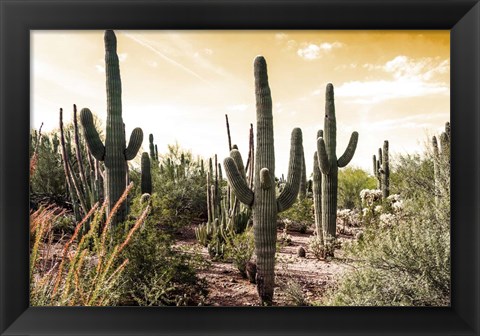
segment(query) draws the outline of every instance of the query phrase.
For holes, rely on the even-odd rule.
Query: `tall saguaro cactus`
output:
[[[388,140],[385,140],[383,146],[383,152],[381,148],[378,149],[379,157],[377,161],[374,154],[373,159],[373,166],[374,174],[378,181],[378,187],[382,192],[382,196],[385,200],[389,196],[390,192],[390,184],[389,153],[389,144]]]
[[[445,193],[446,190],[448,194],[448,187],[450,171],[450,137],[451,139],[450,123],[446,121],[445,127],[445,131],[441,133],[440,138],[440,149],[438,143],[436,136],[432,137],[434,172],[435,194],[435,201],[437,205],[441,195]]]
[[[117,46],[116,36],[112,30],[107,30],[104,35],[105,49],[107,105],[107,110],[106,133],[105,144],[103,144],[95,128],[91,111],[87,108],[82,109],[80,113],[80,117],[88,147],[92,155],[99,161],[104,161],[105,169],[105,196],[109,198],[109,203],[107,207],[107,212],[110,212],[126,188],[126,180],[127,168],[126,161],[131,160],[135,157],[143,141],[143,131],[139,128],[135,128],[132,132],[128,146],[126,147],[123,119],[122,118],[121,84],[119,64],[119,60],[116,52]],[[122,203],[112,223],[117,223],[123,221],[126,215],[126,204]]]
[[[277,231],[276,222],[278,213],[289,208],[295,201],[297,197],[300,183],[302,162],[302,132],[298,127],[292,131],[288,180],[285,187],[280,195],[276,198],[275,181],[275,166],[272,103],[271,94],[268,82],[267,67],[264,57],[256,56],[254,65],[257,124],[255,170],[254,180],[255,192],[250,188],[243,175],[242,167],[238,167],[233,157],[227,157],[224,161],[225,169],[229,183],[238,199],[243,203],[252,208],[253,212],[254,232],[257,261],[257,273],[256,278],[257,288],[262,304],[271,305],[273,300],[274,286],[274,269],[276,246],[276,237]]]
[[[324,232],[322,222],[322,175],[319,166],[318,159],[318,155],[315,151],[313,161],[313,182],[312,191],[314,203],[314,214],[316,231],[320,246],[323,247],[324,245]],[[317,133],[317,138],[323,138],[323,130],[319,130]]]
[[[151,169],[150,158],[148,153],[143,151],[141,159],[141,193],[144,194],[149,193],[147,194],[152,194],[152,188]]]
[[[338,169],[346,166],[351,160],[355,152],[358,140],[358,133],[353,131],[348,145],[343,155],[337,159],[336,152],[336,131],[337,133],[334,99],[334,90],[333,85],[329,83],[326,88],[325,118],[324,119],[324,137],[319,137],[317,141],[317,151],[319,164],[322,175],[322,224],[327,238],[335,237],[336,233],[337,189],[338,191]]]

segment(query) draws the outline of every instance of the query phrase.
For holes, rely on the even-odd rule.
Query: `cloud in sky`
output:
[[[156,48],[151,44],[140,38],[129,33],[124,33],[124,35],[133,41],[137,43],[150,50],[163,59],[195,77],[208,84],[210,84],[210,82],[192,70],[188,68],[182,64],[169,57]]]
[[[353,98],[352,103],[363,104],[370,104],[382,102],[389,99],[418,97],[432,95],[449,95],[449,83],[441,80],[434,80],[437,75],[444,75],[449,73],[449,60],[443,60],[436,58],[425,58],[415,59],[401,55],[392,59],[381,65],[369,64],[364,64],[362,67],[370,72],[380,72],[383,76],[387,75],[391,77],[386,79],[364,80],[366,81],[358,80],[346,82],[335,89],[336,96]],[[324,90],[314,90],[313,95],[320,94]]]
[[[306,60],[314,60],[319,58],[325,54],[330,52],[334,49],[344,46],[344,44],[339,42],[328,43],[328,42],[318,44],[310,43],[304,43],[302,48],[298,49],[297,52],[298,56]]]

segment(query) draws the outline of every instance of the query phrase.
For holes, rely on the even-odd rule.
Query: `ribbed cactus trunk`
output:
[[[314,153],[313,174],[313,182],[312,191],[314,203],[314,214],[316,231],[319,242],[322,247],[324,246],[324,231],[322,223],[322,175],[319,166],[318,161],[318,157],[317,152]],[[323,136],[323,131],[318,131],[318,138]]]
[[[322,223],[326,238],[330,239],[336,237],[336,221],[337,201],[338,179],[338,168],[345,167],[353,157],[355,152],[358,140],[358,133],[353,131],[348,145],[343,155],[337,161],[336,150],[336,121],[334,101],[334,92],[332,84],[328,84],[326,90],[325,116],[324,121],[324,137],[319,137],[317,141],[317,151],[319,164],[322,175]]]
[[[435,203],[438,205],[442,194],[449,190],[449,186],[445,185],[449,181],[450,167],[450,140],[451,136],[450,131],[450,124],[448,121],[445,125],[445,131],[441,133],[440,138],[440,144],[441,148],[439,148],[436,136],[432,138],[434,171]]]
[[[303,200],[306,198],[307,188],[306,168],[305,162],[305,158],[303,148],[302,149],[302,174],[300,182],[300,187],[299,194],[298,196],[299,200]]]
[[[389,142],[385,139],[383,146],[383,155],[381,171],[380,170],[382,182],[381,184],[382,190],[382,196],[385,200],[390,194],[390,181],[389,176],[390,178],[389,159]]]
[[[149,193],[147,194],[152,194],[152,189],[151,168],[149,155],[147,152],[143,152],[142,154],[141,161],[141,193],[144,194]]]
[[[256,276],[257,288],[262,304],[271,305],[273,301],[274,287],[274,273],[277,229],[276,224],[278,212],[288,209],[296,200],[298,193],[301,175],[301,166],[302,134],[300,128],[295,128],[292,133],[288,179],[286,186],[277,199],[275,189],[275,164],[273,126],[272,101],[268,81],[266,60],[261,56],[257,56],[254,63],[257,122],[255,169],[254,179],[255,193],[251,190],[245,178],[243,167],[238,167],[233,157],[227,157],[224,162],[225,169],[229,183],[237,198],[243,203],[252,207],[253,211],[254,232],[257,261],[257,272]],[[235,150],[232,150],[231,156],[235,157]]]
[[[127,171],[126,161],[131,160],[135,157],[143,141],[143,131],[139,128],[135,128],[131,135],[128,147],[125,146],[126,142],[122,115],[121,84],[119,62],[116,50],[117,48],[117,43],[115,35],[112,30],[106,30],[104,38],[105,48],[107,106],[107,113],[105,145],[104,146],[94,126],[92,114],[89,109],[82,109],[81,114],[81,121],[84,128],[85,136],[91,154],[99,161],[104,161],[105,169],[105,195],[109,200],[106,212],[110,213],[112,209],[123,193],[126,187],[126,177]],[[126,204],[124,201],[120,206],[112,223],[116,223],[124,221],[126,214]]]

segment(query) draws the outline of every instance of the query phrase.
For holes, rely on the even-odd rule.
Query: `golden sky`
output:
[[[295,127],[302,128],[308,175],[312,172],[317,130],[323,128],[323,119],[326,83],[332,82],[335,88],[337,128],[337,156],[341,157],[353,130],[359,131],[359,142],[351,165],[371,170],[372,157],[385,140],[389,140],[391,154],[421,151],[429,136],[439,133],[450,118],[450,31],[116,31],[122,83],[123,116],[128,138],[132,128],[141,127],[144,132],[144,150],[148,151],[148,134],[153,133],[160,153],[165,152],[168,144],[178,142],[180,146],[206,158],[216,153],[221,161],[229,154],[224,115],[229,115],[232,140],[247,159],[249,123],[256,124],[253,67],[255,55],[263,55],[267,61],[270,88],[272,92],[277,177],[287,172],[291,130]],[[73,103],[79,108],[88,107],[102,119],[106,120],[106,103],[103,31],[31,31],[31,128],[38,128],[43,121],[45,132],[57,128],[59,107],[63,108],[66,122],[71,120]]]

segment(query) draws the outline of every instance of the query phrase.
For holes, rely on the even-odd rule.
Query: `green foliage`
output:
[[[445,306],[450,304],[451,285],[450,280],[451,263],[450,244],[450,206],[449,187],[447,187],[436,205],[434,194],[433,166],[431,157],[427,151],[424,158],[414,155],[405,155],[398,158],[394,176],[399,180],[393,185],[401,187],[403,202],[402,208],[393,213],[386,213],[387,208],[383,207],[382,212],[372,217],[361,238],[346,249],[346,255],[358,262],[358,268],[341,279],[336,288],[330,292],[324,303],[332,305],[403,305],[426,306]]]
[[[231,232],[228,236],[226,242],[226,256],[230,259],[240,272],[243,277],[247,279],[246,266],[248,262],[249,262],[253,255],[255,247],[254,242],[253,230],[250,228],[243,232],[238,234]]]
[[[127,302],[132,301],[141,306],[178,305],[193,305],[198,304],[206,293],[205,285],[196,275],[197,271],[206,266],[197,252],[184,253],[172,247],[174,242],[171,236],[161,231],[155,224],[155,220],[149,218],[125,251],[123,257],[129,261],[123,275],[125,286],[129,290],[123,300]],[[126,222],[127,228],[130,223]]]
[[[279,214],[279,219],[287,226],[289,230],[298,231],[304,233],[311,227],[314,222],[313,200],[309,198],[303,198],[305,199],[298,200],[293,204],[291,208]]]
[[[362,209],[360,194],[360,191],[364,189],[376,189],[376,183],[375,179],[362,169],[354,167],[347,167],[344,169],[339,171],[338,176],[338,207],[346,209]]]
[[[33,196],[37,196],[46,197],[50,200],[56,200],[59,204],[66,194],[65,177],[61,157],[59,150],[58,145],[54,146],[54,139],[58,138],[58,134],[54,131],[47,133],[41,135],[37,145],[37,131],[32,130],[30,140],[30,157],[31,157],[36,146],[37,150],[36,166],[32,176],[30,178],[30,189]]]

